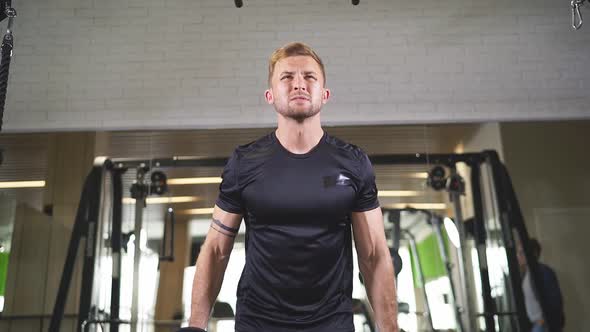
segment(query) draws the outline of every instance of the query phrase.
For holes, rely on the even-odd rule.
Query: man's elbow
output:
[[[380,256],[377,250],[373,249],[364,253],[358,257],[359,265],[359,267],[362,273],[370,273],[375,270],[376,267],[380,258]]]
[[[205,255],[209,257],[214,262],[223,262],[228,261],[231,253],[231,248],[229,249],[222,247],[224,246],[216,245],[215,243],[211,243],[205,242],[202,247],[199,255]]]
[[[359,256],[359,265],[365,265],[363,268],[369,271],[373,271],[383,264],[387,264],[392,265],[391,257],[388,249],[383,250],[373,250],[369,255],[364,255],[362,259]]]

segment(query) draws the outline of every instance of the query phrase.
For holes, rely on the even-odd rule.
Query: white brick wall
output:
[[[329,124],[370,124],[590,118],[590,25],[574,32],[570,26],[569,3],[564,1],[464,0],[437,1],[363,0],[356,8],[347,0],[244,0],[244,8],[236,9],[232,0],[29,0],[13,2],[19,14],[14,25],[15,45],[5,112],[4,131],[37,131],[102,129],[253,127],[273,125],[276,117],[263,99],[267,75],[266,60],[274,48],[297,39],[308,43],[324,58],[333,99],[324,109],[323,120]]]

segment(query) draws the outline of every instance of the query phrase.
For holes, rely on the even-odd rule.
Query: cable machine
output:
[[[55,303],[49,331],[59,331],[76,258],[76,253],[84,239],[84,258],[78,317],[78,331],[87,331],[90,326],[98,324],[109,324],[110,330],[116,332],[121,324],[137,325],[137,312],[133,311],[132,320],[122,321],[119,316],[122,233],[121,229],[122,189],[121,175],[129,169],[137,169],[136,180],[131,190],[136,199],[135,230],[136,242],[140,233],[142,211],[147,195],[165,192],[165,175],[154,176],[155,171],[146,165],[156,168],[169,167],[224,167],[227,158],[208,158],[174,157],[155,159],[117,159],[97,158],[95,164],[87,178],[83,189],[59,289]],[[372,155],[369,160],[375,165],[432,164],[451,168],[451,175],[440,174],[433,180],[445,181],[448,188],[460,189],[461,181],[454,170],[457,163],[464,163],[471,168],[472,195],[474,210],[472,238],[475,242],[478,255],[484,312],[476,313],[472,307],[467,310],[456,308],[455,313],[463,324],[472,324],[479,316],[484,318],[486,332],[497,331],[493,320],[502,318],[505,322],[500,327],[501,331],[527,331],[528,325],[521,285],[521,279],[517,260],[514,233],[526,244],[529,238],[509,175],[495,151],[485,151],[481,153],[448,154]],[[110,247],[113,265],[110,313],[100,313],[92,304],[94,267],[96,263],[98,224],[100,211],[101,183],[108,172],[110,176],[113,193]],[[482,211],[484,207],[495,209],[501,226],[496,231],[500,233],[508,264],[509,277],[505,278],[510,290],[507,295],[508,310],[500,310],[496,303],[498,299],[492,296],[486,251],[490,229]],[[494,199],[493,207],[484,205],[481,183],[483,179],[481,172],[483,166],[489,173],[488,186]],[[172,246],[174,239],[173,226],[175,217],[171,213],[165,224],[171,232],[165,234],[162,247]],[[525,254],[533,272],[538,268],[531,252],[525,244]],[[430,213],[430,220],[435,234],[440,233],[440,220]],[[160,253],[160,260],[172,260],[174,255],[163,248]],[[540,279],[533,277],[533,286],[538,289]],[[150,171],[152,175],[150,185],[144,180]],[[456,220],[458,229],[464,228],[466,223]],[[134,277],[134,299],[137,294],[137,281]],[[547,311],[547,303],[541,302],[542,311]],[[464,242],[468,235],[464,229],[462,237]],[[445,258],[447,274],[451,268]],[[453,284],[451,292],[456,293],[456,288]],[[465,332],[468,328],[460,326]],[[464,307],[469,302],[463,302]]]

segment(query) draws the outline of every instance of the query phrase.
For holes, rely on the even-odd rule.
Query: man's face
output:
[[[525,255],[524,250],[521,244],[519,244],[516,246],[517,252],[517,259],[519,264],[522,269],[525,269],[527,266],[526,256]]]
[[[271,81],[271,88],[265,92],[265,96],[268,103],[274,105],[276,111],[283,116],[294,119],[300,122],[319,113],[323,104],[327,102],[330,95],[330,91],[324,88],[324,78],[319,65],[312,57],[306,56],[293,56],[279,60],[275,65],[274,71]]]

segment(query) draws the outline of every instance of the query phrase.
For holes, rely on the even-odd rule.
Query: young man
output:
[[[531,266],[534,262],[527,263],[522,244],[519,244],[517,248],[517,257],[523,275],[522,286],[527,315],[532,325],[531,332],[561,332],[565,323],[565,319],[562,295],[557,277],[553,269],[539,261],[541,252],[541,246],[538,240],[531,238],[528,244],[537,267],[538,279],[541,283],[536,292],[533,286],[531,271]],[[541,300],[547,305],[545,318],[541,306]]]
[[[206,329],[212,306],[219,292],[234,240],[243,217],[246,224],[246,263],[238,286],[235,328],[238,332],[266,331],[354,332],[352,308],[352,232],[358,254],[360,267],[379,332],[397,331],[397,306],[392,263],[385,237],[372,166],[365,153],[358,148],[326,134],[321,127],[320,110],[330,97],[330,90],[325,88],[324,64],[312,49],[301,43],[291,43],[274,51],[269,62],[269,88],[265,93],[266,101],[275,107],[278,119],[277,130],[254,142],[237,148],[225,167],[219,197],[215,206],[211,226],[197,262],[193,286],[191,315],[187,331],[202,331]]]

